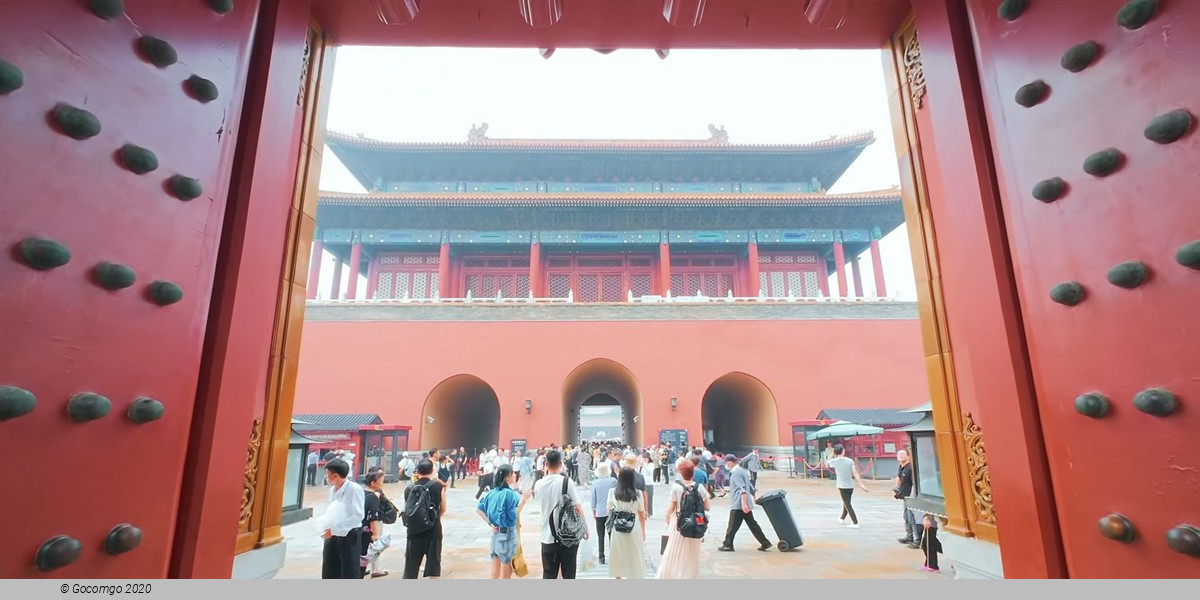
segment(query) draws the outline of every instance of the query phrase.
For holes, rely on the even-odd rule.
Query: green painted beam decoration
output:
[[[483,231],[451,231],[447,236],[450,242],[456,244],[530,244],[532,239],[531,231],[499,231],[495,232]]]
[[[444,234],[439,230],[360,230],[359,235],[360,241],[365,245],[425,244],[440,244]]]
[[[641,244],[659,244],[663,236],[657,230],[631,231],[612,231],[606,232],[563,230],[561,231],[543,231],[534,233],[534,239],[542,244],[550,245],[554,244],[575,245],[618,245]]]
[[[760,229],[755,232],[755,237],[759,243],[767,243],[784,244],[788,243],[809,244],[826,244],[834,242],[834,231],[829,229]]]
[[[716,230],[718,231],[670,231],[667,238],[671,244],[715,244],[748,243],[750,239],[749,232],[743,231]]]

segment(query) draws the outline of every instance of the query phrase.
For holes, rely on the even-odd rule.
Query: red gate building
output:
[[[727,132],[711,126],[708,140],[525,140],[488,138],[485,123],[460,144],[390,143],[330,132],[325,143],[369,192],[364,194],[321,193],[296,400],[302,412],[379,412],[387,422],[420,423],[414,443],[430,447],[505,448],[518,438],[536,446],[581,441],[581,406],[619,404],[625,441],[648,445],[644,431],[683,427],[715,448],[743,454],[755,446],[780,449],[788,419],[814,416],[838,388],[845,402],[902,407],[918,403],[925,391],[915,305],[865,297],[858,257],[871,253],[877,290],[885,288],[878,239],[904,222],[899,189],[847,194],[825,193],[874,138],[868,133],[804,144],[748,145],[730,143]],[[336,256],[335,279],[328,287],[320,282],[320,251]],[[871,374],[847,391],[840,383],[860,370]]]

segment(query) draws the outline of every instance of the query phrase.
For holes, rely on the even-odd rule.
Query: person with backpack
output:
[[[516,475],[511,465],[501,465],[494,474],[495,485],[478,504],[476,512],[488,525],[492,533],[490,548],[490,556],[492,560],[492,579],[511,579],[513,572],[513,562],[520,544],[517,528],[518,517],[526,502],[525,498],[512,489],[517,480]]]
[[[645,578],[646,572],[645,540],[646,536],[646,507],[643,493],[636,488],[636,479],[639,475],[633,467],[627,466],[620,470],[615,488],[609,491],[607,498],[608,517],[606,525],[610,537],[609,560],[609,575],[617,579],[628,578]]]
[[[362,577],[377,578],[387,576],[389,571],[378,569],[378,560],[382,553],[390,544],[390,537],[383,532],[383,524],[394,524],[398,516],[398,509],[386,496],[382,489],[385,474],[382,468],[372,467],[364,479],[365,493],[364,517],[362,525],[363,529],[361,536],[361,555]]]
[[[707,532],[710,497],[706,489],[694,482],[695,464],[683,463],[678,470],[682,481],[672,486],[666,520],[669,533],[668,540],[657,574],[657,579],[698,579],[702,540]]]
[[[543,570],[543,579],[557,579],[561,573],[562,579],[575,579],[576,573],[578,548],[581,541],[590,539],[576,485],[564,474],[563,453],[553,449],[545,453],[546,475],[535,484],[531,495],[540,502],[542,523],[541,538],[541,551]]]
[[[428,578],[439,578],[441,569],[442,517],[446,511],[446,488],[444,484],[433,477],[434,471],[434,462],[428,458],[423,458],[418,462],[416,472],[419,480],[404,490],[405,504],[403,517],[407,532],[407,544],[403,579],[417,579],[423,559],[425,564],[424,569],[424,576]]]

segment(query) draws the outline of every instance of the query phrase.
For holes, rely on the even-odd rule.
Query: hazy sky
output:
[[[339,47],[337,56],[328,126],[334,130],[390,141],[465,142],[471,126],[487,121],[489,138],[707,139],[709,123],[725,127],[732,143],[801,143],[871,130],[877,138],[829,192],[833,193],[877,190],[899,185],[880,51],[674,51],[663,61],[653,51],[621,50],[605,55],[589,50],[559,50],[549,59],[543,59],[536,50],[374,47]],[[889,295],[906,301],[915,299],[911,260],[904,226],[883,239],[881,247]],[[331,191],[365,192],[332,153],[325,153],[320,188]],[[333,261],[327,254],[323,265],[320,297],[327,297]],[[875,290],[869,255],[863,255],[865,293]]]

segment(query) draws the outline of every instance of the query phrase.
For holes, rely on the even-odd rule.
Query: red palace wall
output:
[[[778,406],[778,444],[790,441],[789,421],[813,419],[822,408],[909,408],[928,400],[918,320],[892,320],[535,322],[529,321],[447,322],[306,322],[300,360],[295,412],[300,413],[378,413],[386,423],[413,425],[410,448],[423,447],[424,403],[438,384],[456,375],[469,374],[486,382],[500,399],[500,445],[524,438],[532,445],[560,442],[564,384],[575,369],[593,359],[610,359],[629,370],[641,400],[640,423],[645,444],[657,438],[658,429],[686,428],[693,443],[701,441],[701,401],[710,385],[726,374],[739,371],[759,380],[769,389]],[[676,411],[669,406],[671,397],[679,398]],[[531,412],[525,412],[525,399],[533,400]]]

